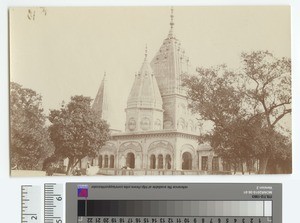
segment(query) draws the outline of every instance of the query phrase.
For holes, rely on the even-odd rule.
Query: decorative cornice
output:
[[[162,137],[180,137],[198,140],[199,135],[173,130],[160,130],[158,131],[152,131],[138,132],[120,133],[113,134],[111,137],[113,140],[124,139],[129,138],[127,139],[138,138],[143,138]]]

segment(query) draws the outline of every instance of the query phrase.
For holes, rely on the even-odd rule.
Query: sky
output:
[[[95,98],[105,71],[109,91],[113,120],[110,126],[124,131],[126,102],[135,76],[142,64],[146,44],[148,49],[148,59],[153,57],[167,36],[170,26],[170,7],[55,7],[53,8],[11,8],[9,13],[10,27],[10,80],[32,89],[42,95],[45,114],[49,114],[49,109],[58,109],[62,101],[68,102],[71,96],[82,95]],[[291,57],[290,34],[290,9],[286,6],[279,6],[239,7],[235,6],[213,7],[197,7],[174,7],[174,32],[189,57],[194,68],[200,66],[208,67],[224,63],[233,68],[239,68],[239,57],[242,51],[268,50],[278,57]],[[33,13],[28,14],[29,10]]]

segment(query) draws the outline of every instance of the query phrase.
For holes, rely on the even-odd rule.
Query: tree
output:
[[[43,114],[42,103],[42,97],[33,90],[23,87],[17,83],[11,82],[10,85],[10,141],[11,163],[11,168],[33,170],[40,169],[42,160],[53,151],[53,149],[45,123],[45,115]]]
[[[243,110],[243,97],[237,89],[236,82],[236,76],[237,74],[231,71],[224,65],[220,65],[220,66],[208,68],[197,68],[198,76],[183,76],[183,86],[187,88],[187,93],[189,101],[189,107],[192,111],[194,113],[200,114],[200,119],[205,121],[209,120],[213,122],[216,127],[221,127],[228,123],[229,123],[236,119],[241,119],[246,114]]]
[[[66,106],[63,104],[59,110],[50,110],[49,120],[52,124],[49,128],[50,132],[50,136],[55,146],[55,155],[62,158],[68,158],[67,174],[69,175],[80,160],[87,156],[93,157],[96,156],[98,149],[102,147],[109,138],[109,127],[106,121],[102,120],[91,107],[92,98],[81,96],[74,96]]]
[[[229,70],[225,65],[209,68],[197,68],[198,76],[187,76],[183,78],[183,84],[187,89],[187,93],[190,100],[189,106],[193,112],[199,114],[202,120],[207,121],[211,121],[214,125],[211,133],[200,137],[200,140],[209,140],[216,153],[226,160],[234,160],[237,162],[245,162],[255,159],[259,159],[260,166],[259,173],[265,173],[269,159],[276,159],[283,153],[290,153],[290,148],[282,145],[283,135],[278,131],[280,120],[285,116],[291,112],[290,104],[291,102],[290,60],[286,58],[278,59],[268,52],[257,51],[259,52],[244,53],[241,55],[243,68],[241,72],[234,72]]]
[[[218,156],[222,157],[223,161],[229,164],[233,164],[234,169],[236,170],[240,164],[241,164],[252,159],[251,151],[249,149],[249,126],[247,122],[247,114],[244,108],[245,99],[238,89],[240,84],[236,77],[237,73],[231,71],[225,65],[209,68],[198,68],[199,76],[186,76],[183,80],[183,84],[187,89],[188,97],[190,100],[189,106],[192,110],[192,112],[199,114],[201,119],[204,121],[209,121],[213,122],[213,131],[199,137],[200,142],[206,141],[210,141],[212,147]]]
[[[269,159],[274,158],[278,152],[279,139],[283,140],[283,137],[279,137],[280,133],[278,131],[280,122],[283,118],[291,113],[291,60],[288,58],[276,58],[274,55],[267,51],[256,51],[258,52],[244,53],[241,56],[243,65],[242,76],[245,80],[242,91],[246,96],[249,106],[252,106],[253,110],[253,116],[262,116],[263,118],[262,128],[266,133],[266,137],[261,140],[261,142],[264,146],[255,151],[260,155],[258,157],[260,161],[260,168],[259,173],[265,173]],[[285,152],[290,153],[291,147],[286,149]],[[268,144],[263,143],[263,142],[268,142],[271,138],[271,142]],[[264,136],[263,131],[261,136]]]
[[[217,154],[224,159],[230,163],[233,163],[235,172],[239,165],[241,165],[241,170],[244,175],[243,163],[250,164],[254,163],[255,155],[252,150],[253,143],[252,141],[253,137],[256,133],[255,132],[255,124],[250,122],[246,119],[247,120],[235,120],[219,128],[215,129],[211,138],[212,146]]]

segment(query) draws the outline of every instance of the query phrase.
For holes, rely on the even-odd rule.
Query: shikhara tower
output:
[[[156,79],[148,61],[147,54],[147,48],[146,48],[144,60],[140,69],[135,78],[131,91],[128,98],[126,112],[126,132],[148,131],[151,130],[162,130],[163,117],[162,100],[159,88]]]
[[[125,174],[141,175],[150,174],[203,174],[209,171],[220,171],[224,170],[221,160],[216,156],[208,145],[198,145],[199,127],[197,120],[188,108],[188,103],[185,90],[182,86],[182,75],[190,75],[191,68],[189,59],[181,45],[180,41],[174,36],[174,20],[173,9],[171,9],[171,15],[170,28],[168,33],[162,44],[152,60],[149,63],[148,54],[148,49],[145,50],[145,55],[140,68],[136,75],[129,94],[126,109],[125,132],[112,132],[111,140],[107,142],[105,146],[99,149],[97,158],[88,158],[91,165],[99,168],[98,174],[118,175]],[[109,100],[107,99],[106,82],[104,77],[93,105],[94,109],[101,114],[101,117],[109,122],[107,118],[110,113],[109,108]]]
[[[98,91],[95,99],[93,103],[92,108],[99,114],[101,118],[107,121],[111,121],[109,119],[109,103],[107,86],[106,73],[104,73],[104,75]]]
[[[170,29],[167,37],[152,60],[151,65],[158,83],[163,102],[164,118],[163,129],[171,129],[188,130],[192,132],[196,132],[197,125],[196,121],[191,115],[187,107],[186,93],[182,86],[182,75],[189,74],[190,65],[189,63],[189,59],[181,45],[180,41],[174,36],[174,22],[173,7],[171,10],[171,16]]]

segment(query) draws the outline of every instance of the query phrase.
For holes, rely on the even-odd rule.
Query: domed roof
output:
[[[149,108],[162,110],[162,100],[161,96],[156,79],[150,66],[147,59],[147,50],[146,48],[145,58],[141,67],[138,73],[135,77],[135,78],[127,103],[127,108],[133,108],[137,107],[142,108]]]

